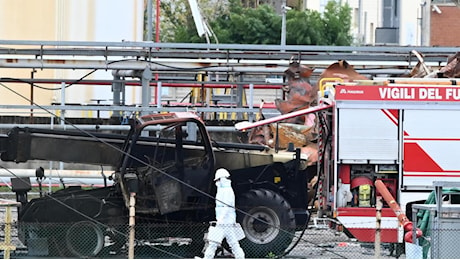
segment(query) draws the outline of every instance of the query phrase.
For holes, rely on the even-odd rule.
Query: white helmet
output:
[[[223,168],[221,168],[216,171],[214,181],[215,181],[222,178],[227,177],[225,178],[230,177],[230,176],[229,172],[225,169]]]

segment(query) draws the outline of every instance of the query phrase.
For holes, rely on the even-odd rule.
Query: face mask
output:
[[[222,178],[218,180],[215,183],[215,185],[218,187],[225,187],[229,186],[231,182],[230,180],[225,178]]]

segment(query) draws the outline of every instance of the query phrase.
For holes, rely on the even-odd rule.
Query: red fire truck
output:
[[[450,79],[439,79],[427,81],[426,79],[404,79],[396,78],[358,83],[341,83],[325,90],[333,95],[334,104],[332,120],[333,132],[331,155],[325,171],[323,187],[325,203],[330,203],[330,208],[334,216],[349,233],[362,242],[373,242],[375,237],[376,217],[376,201],[380,195],[374,184],[377,179],[382,181],[405,213],[410,218],[411,205],[415,202],[422,203],[433,189],[433,181],[458,181],[460,174],[460,87],[456,86],[459,81]],[[402,243],[404,239],[404,231],[397,218],[396,213],[385,203],[381,213],[381,242]]]

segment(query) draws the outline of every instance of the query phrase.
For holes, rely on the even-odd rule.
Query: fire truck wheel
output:
[[[72,255],[76,257],[83,258],[93,257],[97,255],[102,249],[104,245],[104,237],[102,229],[98,225],[93,222],[89,221],[81,221],[75,223],[67,230],[65,238],[66,247]]]
[[[284,198],[278,194],[270,190],[264,189],[254,189],[244,194],[238,199],[237,208],[239,209],[237,213],[237,220],[242,226],[245,232],[246,237],[239,242],[245,253],[247,258],[261,258],[273,256],[277,256],[283,254],[286,249],[293,240],[295,229],[295,216],[290,206]]]

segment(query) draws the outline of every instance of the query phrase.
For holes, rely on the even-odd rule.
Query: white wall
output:
[[[375,28],[381,26],[382,22],[382,16],[381,12],[382,6],[382,0],[374,0],[370,1],[362,0],[347,0],[342,3],[348,3],[352,11],[352,20],[351,29],[353,37],[356,39],[356,44],[361,45],[370,45],[374,44],[375,40]],[[307,0],[304,2],[306,8],[322,12],[324,11],[324,8],[327,3],[327,0]],[[359,8],[361,3],[361,11]]]
[[[399,3],[400,3],[401,13],[399,18],[400,20],[399,29],[400,45],[404,46],[407,45],[420,45],[420,31],[419,22],[418,18],[420,17],[420,1],[404,1],[400,0]]]
[[[42,0],[38,1],[18,0],[11,1],[7,0],[0,0],[0,38],[4,40],[75,41],[99,41],[104,42],[143,41],[143,18],[144,0]],[[66,89],[65,102],[70,103],[90,103],[92,99],[112,99],[111,86],[91,86],[75,85]],[[38,70],[34,77],[39,78],[69,78],[78,79],[91,71],[84,70]],[[38,89],[35,93],[35,100],[42,105],[49,105],[52,101],[61,102],[61,97],[60,91],[45,91]],[[10,93],[4,93],[0,89],[0,102],[4,104],[24,104],[23,100]],[[22,78],[30,76],[30,72],[25,70],[12,70],[0,69],[1,76]],[[133,90],[127,88],[127,103],[140,103],[140,87]],[[96,71],[87,79],[112,79],[111,71]],[[60,88],[60,85],[49,85],[45,87]],[[23,94],[28,96],[28,89],[25,89]]]
[[[118,42],[125,41],[142,41],[143,33],[143,1],[109,0],[75,0],[61,2],[65,7],[65,18],[58,15],[68,27],[63,36],[65,40],[74,41]],[[81,86],[69,87],[66,92],[66,102],[95,103],[92,99],[102,99],[101,103],[111,104],[113,96],[110,86]],[[127,87],[126,94],[126,100],[128,104],[141,103],[141,87]],[[111,71],[98,70],[92,74],[90,78],[101,79],[113,79]],[[66,71],[67,75],[74,78],[78,78],[91,71]],[[108,113],[101,113],[101,117],[108,117]]]
[[[374,44],[375,40],[375,28],[381,27],[382,23],[382,1],[380,0],[367,1],[363,0],[348,0],[347,2],[352,9],[352,33],[356,40],[356,44],[361,45],[370,45]],[[360,4],[362,9],[360,11]]]

